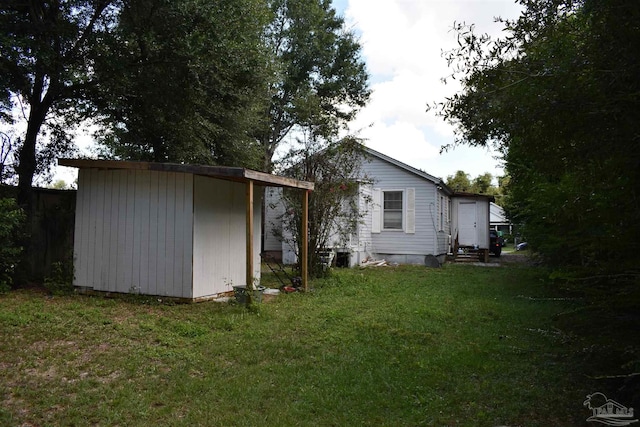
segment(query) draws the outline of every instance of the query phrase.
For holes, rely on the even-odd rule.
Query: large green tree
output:
[[[269,0],[272,18],[265,32],[265,40],[270,53],[271,84],[264,93],[266,103],[255,135],[262,148],[263,170],[271,172],[273,156],[280,143],[297,128],[307,132],[312,131],[318,139],[330,139],[347,123],[368,100],[370,93],[368,86],[368,75],[364,62],[360,56],[360,45],[354,33],[345,28],[343,19],[337,15],[329,0]]]
[[[27,122],[23,137],[19,138],[17,171],[19,192],[18,200],[21,205],[28,205],[33,178],[39,167],[45,169],[57,154],[67,152],[72,144],[67,130],[84,117],[87,108],[88,92],[96,84],[94,65],[103,53],[102,46],[111,38],[116,19],[116,12],[120,2],[115,0],[32,0],[28,0],[3,2],[0,6],[0,109],[4,122],[13,122],[13,112],[17,107]]]
[[[524,11],[517,21],[505,22],[506,38],[495,40],[473,33],[473,28],[458,26],[460,49],[448,53],[448,57],[462,83],[463,90],[440,105],[440,113],[457,127],[458,143],[477,145],[495,144],[504,156],[509,177],[508,210],[515,221],[523,223],[528,242],[550,263],[620,270],[634,265],[640,244],[640,155],[637,126],[640,114],[640,3],[623,0],[597,1],[523,0]]]
[[[254,128],[261,101],[259,94],[265,91],[267,59],[262,37],[268,18],[266,4],[258,0],[128,0],[122,9],[117,30],[118,40],[113,46],[113,54],[125,60],[102,62],[99,72],[105,76],[98,97],[103,128],[101,140],[110,154],[120,158],[154,161],[169,161],[208,164],[229,164],[258,167],[259,150],[250,133]]]

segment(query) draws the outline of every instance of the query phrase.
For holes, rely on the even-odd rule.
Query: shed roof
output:
[[[494,202],[496,198],[492,195],[481,194],[477,193],[463,192],[454,192],[452,196],[454,197],[465,198],[485,199],[489,201],[490,202]]]
[[[193,165],[169,163],[161,163],[130,161],[109,160],[77,159],[62,158],[57,160],[59,165],[84,169],[106,169],[145,170],[165,172],[174,172],[187,173],[227,180],[242,182],[252,181],[257,184],[261,185],[279,187],[286,187],[310,190],[314,190],[314,183],[270,174],[240,167]]]

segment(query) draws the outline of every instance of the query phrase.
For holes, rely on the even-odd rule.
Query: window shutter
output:
[[[411,234],[415,234],[415,188],[407,188],[406,192],[407,196],[407,200],[406,205],[407,208],[406,213],[406,224],[405,233]]]
[[[381,190],[373,188],[372,199],[373,204],[372,211],[372,228],[371,233],[381,233],[381,218],[382,214],[381,205]]]

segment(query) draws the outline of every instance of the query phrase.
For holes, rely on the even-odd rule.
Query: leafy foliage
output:
[[[268,61],[262,42],[262,33],[267,21],[267,7],[259,0],[221,0],[213,2],[202,0],[137,0],[126,3],[120,14],[116,43],[111,48],[111,60],[100,62],[99,73],[103,84],[97,88],[103,128],[101,140],[112,157],[138,160],[183,162],[201,164],[229,164],[257,167],[259,153],[250,132],[255,124],[261,100],[256,96],[266,85],[266,65]]]
[[[504,22],[508,36],[498,41],[474,34],[473,27],[457,26],[461,48],[447,54],[455,75],[462,81],[463,90],[440,105],[440,114],[458,127],[458,143],[474,145],[495,144],[504,156],[510,180],[507,208],[513,220],[523,224],[529,242],[550,264],[587,266],[603,270],[619,270],[634,266],[640,244],[640,164],[637,125],[640,115],[639,81],[640,63],[640,4],[619,0],[606,2],[558,0],[522,1],[525,9],[518,21]]]
[[[84,117],[89,110],[88,92],[95,84],[94,65],[103,52],[102,48],[111,38],[118,4],[118,0],[102,0],[98,1],[78,0],[59,2],[42,0],[29,2],[3,2],[0,8],[0,25],[3,29],[0,41],[0,118],[9,123],[14,119],[11,113],[15,100],[19,103],[27,123],[24,138],[20,139],[18,170],[19,184],[18,203],[27,204],[34,174],[39,170],[46,169],[56,156],[67,151],[71,145],[67,130]],[[49,136],[50,142],[42,138],[43,133]]]
[[[55,262],[52,266],[52,270],[50,275],[44,279],[44,287],[54,295],[65,295],[73,293],[75,289],[73,283],[73,266],[72,257],[69,257],[67,260]]]
[[[4,242],[0,248],[0,292],[6,291],[12,287],[14,270],[20,258],[23,248],[19,245],[20,237],[20,233],[24,224],[24,212],[17,205],[15,199],[9,198],[0,198],[0,241]]]
[[[343,19],[337,15],[329,0],[269,0],[273,19],[266,30],[265,39],[270,55],[272,78],[269,86],[264,93],[266,104],[262,119],[256,131],[256,137],[262,147],[264,159],[263,170],[270,172],[272,168],[272,158],[278,146],[292,130],[301,128],[304,132],[312,127],[317,138],[327,138],[335,134],[368,100],[370,93],[368,86],[368,75],[363,61],[360,57],[360,45],[353,33],[345,29]]]

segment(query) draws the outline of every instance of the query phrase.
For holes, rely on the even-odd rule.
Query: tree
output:
[[[500,197],[503,195],[503,188],[494,186],[492,174],[487,172],[472,179],[470,179],[470,175],[459,169],[456,174],[447,177],[446,185],[454,191],[457,192],[465,192],[479,194],[490,195]]]
[[[105,78],[99,94],[103,128],[101,140],[110,155],[120,158],[161,162],[166,161],[205,164],[220,164],[259,167],[259,151],[251,132],[256,123],[262,100],[257,96],[267,85],[266,65],[268,61],[262,39],[268,16],[266,6],[260,0],[219,0],[214,2],[202,0],[134,0],[126,3],[122,10],[117,30],[118,39],[113,48],[115,55],[125,61],[102,61],[99,71]]]
[[[16,144],[14,139],[10,133],[0,132],[0,183],[5,184],[11,182],[15,174],[15,164],[14,166],[16,151]]]
[[[493,178],[492,174],[487,172],[474,178],[472,184],[472,188],[474,193],[483,194],[493,195],[493,194],[497,189],[493,186],[492,182]]]
[[[321,250],[332,247],[346,245],[351,234],[355,233],[363,215],[358,206],[358,195],[359,185],[366,180],[361,167],[365,154],[360,139],[348,137],[339,141],[328,143],[311,138],[305,140],[300,148],[291,151],[284,161],[284,174],[293,178],[315,182],[315,187],[309,198],[309,209],[308,216],[309,273],[311,277],[320,277],[326,274],[327,269],[323,266]],[[281,238],[300,255],[301,218],[300,211],[301,196],[299,191],[285,191],[283,193],[283,201],[286,208],[283,217],[283,229]]]
[[[622,0],[598,1],[523,0],[524,12],[516,22],[504,22],[508,37],[496,40],[474,34],[472,27],[457,26],[461,48],[447,54],[455,73],[462,82],[462,91],[440,104],[440,114],[457,126],[457,143],[480,145],[494,144],[503,155],[510,181],[507,209],[515,222],[522,223],[530,244],[551,264],[619,270],[634,266],[640,233],[640,162],[636,124],[640,118],[640,57],[639,4]]]
[[[455,175],[447,177],[446,185],[454,191],[457,192],[471,192],[471,182],[468,174],[461,170],[458,170]]]
[[[279,145],[296,127],[308,130],[311,125],[318,139],[327,139],[354,117],[359,108],[365,105],[369,98],[368,77],[364,63],[360,56],[360,46],[353,33],[345,29],[343,19],[337,15],[329,0],[269,0],[273,18],[266,31],[265,38],[271,57],[272,82],[264,93],[266,104],[255,135],[263,151],[263,171],[272,171],[272,158]]]
[[[26,2],[3,2],[0,8],[0,26],[3,30],[0,39],[0,107],[4,122],[13,120],[11,112],[16,98],[26,119],[26,130],[19,149],[17,170],[18,178],[18,202],[22,205],[28,205],[33,178],[38,168],[45,169],[57,154],[66,152],[71,144],[67,129],[80,120],[87,108],[87,92],[95,83],[93,65],[100,57],[102,45],[111,38],[119,2],[114,0],[101,0],[97,1],[79,0],[61,1],[42,0]],[[43,132],[47,134],[49,143],[42,141]]]

